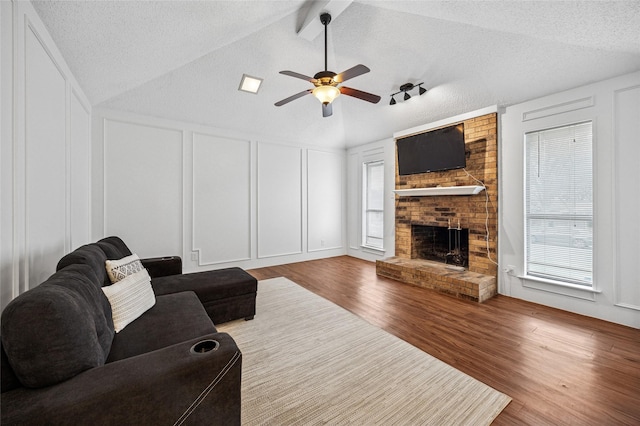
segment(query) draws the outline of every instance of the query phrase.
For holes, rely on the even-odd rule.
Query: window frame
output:
[[[366,161],[362,162],[362,183],[361,187],[362,195],[361,220],[361,239],[360,243],[361,247],[370,250],[381,252],[385,252],[384,226],[385,218],[384,206],[385,174],[385,163],[384,159],[375,159],[377,160]],[[378,166],[382,167],[382,180],[381,201],[382,207],[379,209],[368,209],[368,203],[369,184],[368,173],[370,166]],[[382,229],[381,244],[380,246],[369,244],[367,240],[369,236],[368,227],[368,212],[380,213],[382,216],[382,221],[381,225]]]
[[[596,285],[596,273],[597,223],[597,172],[596,139],[597,131],[595,118],[585,118],[561,124],[529,129],[523,132],[523,190],[522,194],[523,210],[523,240],[524,244],[523,251],[523,275],[519,277],[524,279],[597,293],[599,292]],[[527,135],[574,126],[587,123],[591,124],[591,161],[590,165],[592,178],[591,189],[591,215],[578,215],[575,211],[570,214],[541,214],[537,213],[529,214],[528,209],[528,162]],[[527,220],[534,218],[549,220],[564,220],[569,219],[590,221],[591,233],[591,254],[590,261],[591,282],[570,279],[551,275],[530,273],[529,266],[529,259],[531,231]]]

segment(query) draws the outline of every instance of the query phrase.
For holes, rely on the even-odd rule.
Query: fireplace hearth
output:
[[[456,226],[442,227],[413,224],[411,226],[411,259],[422,259],[435,261],[458,267],[467,267],[469,259],[469,230]]]

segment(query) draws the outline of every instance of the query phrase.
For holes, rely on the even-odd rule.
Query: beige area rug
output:
[[[227,332],[234,338],[243,354],[242,393],[242,425],[290,425],[327,424],[380,425],[489,425],[511,400],[511,398],[453,368],[400,339],[372,325],[342,308],[284,278],[259,281],[256,315],[253,321],[236,321],[218,326],[219,331]]]

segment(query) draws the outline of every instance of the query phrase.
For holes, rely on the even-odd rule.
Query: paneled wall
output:
[[[193,250],[197,252],[199,265],[205,266],[231,262],[251,260],[251,213],[253,204],[251,198],[251,144],[248,140],[232,139],[203,134],[193,133],[192,178],[192,183],[194,196],[192,204],[193,218],[192,232]]]
[[[180,228],[174,224],[182,222],[182,132],[172,129],[139,125],[113,120],[104,120],[104,175],[105,179],[104,196],[104,229],[106,235],[118,235],[131,245],[146,253],[150,257],[161,256],[182,245],[182,236]],[[146,237],[153,234],[153,240]]]
[[[91,116],[82,100],[83,96],[74,89],[71,93],[69,114],[71,118],[69,132],[70,141],[69,174],[68,178],[70,182],[69,194],[70,204],[69,224],[70,234],[70,251],[90,241],[90,189],[91,185],[90,178],[90,156]]]
[[[0,44],[1,71],[0,90],[2,94],[0,159],[2,180],[0,234],[2,242],[0,246],[0,272],[3,307],[18,294],[41,283],[54,272],[57,261],[72,247],[86,243],[89,237],[90,201],[90,108],[89,103],[61,55],[29,2],[1,2],[0,9],[2,40]]]
[[[257,258],[263,258],[297,254],[301,253],[303,249],[302,234],[302,211],[303,207],[302,198],[302,153],[300,148],[279,145],[259,144],[257,156],[257,240]]]
[[[335,231],[342,228],[342,219],[344,215],[344,206],[342,193],[336,190],[344,185],[344,177],[342,156],[334,153],[312,150],[307,150],[307,186],[308,202],[307,215],[309,227],[307,250],[311,252],[342,248],[342,234]]]
[[[640,162],[640,83],[638,78],[634,84],[617,88],[614,92],[613,108],[614,120],[614,183],[615,187],[614,200],[615,215],[614,219],[615,227],[615,245],[613,250],[615,262],[614,267],[614,298],[615,306],[635,310],[640,317],[640,189],[638,185],[639,179],[637,175]],[[640,319],[635,325],[640,328]]]
[[[93,240],[108,235],[120,235],[139,256],[182,255],[185,271],[209,270],[232,266],[251,268],[345,254],[345,151],[306,147],[302,144],[268,141],[252,135],[115,111],[95,109],[93,116]]]
[[[638,222],[640,215],[640,192],[637,185],[640,160],[639,136],[640,132],[640,73],[635,73],[508,107],[502,117],[501,163],[500,227],[500,292],[507,295],[602,319],[640,328],[640,228]],[[561,286],[523,278],[524,272],[523,156],[524,133],[588,120],[593,122],[594,194],[594,289]],[[504,271],[513,267],[513,272]]]

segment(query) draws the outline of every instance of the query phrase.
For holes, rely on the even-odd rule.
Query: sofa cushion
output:
[[[110,236],[100,240],[96,243],[106,254],[108,259],[119,259],[131,255],[132,253],[128,247],[120,237],[114,236]]]
[[[139,258],[136,254],[132,254],[121,259],[113,260],[106,260],[105,267],[111,282],[115,283],[125,278],[130,275],[143,270],[144,268]]]
[[[115,332],[118,333],[123,330],[126,326],[138,318],[155,304],[155,296],[152,289],[149,276],[146,270],[144,269],[132,274],[112,285],[101,288],[108,299],[111,306]]]
[[[111,284],[105,268],[105,262],[107,258],[104,252],[96,244],[88,244],[78,248],[72,252],[64,256],[58,263],[56,269],[58,271],[70,265],[77,264],[90,265],[94,273],[99,279],[101,286]]]
[[[107,363],[127,358],[159,349],[172,345],[216,331],[214,326],[196,295],[192,292],[183,292],[156,297],[156,304],[135,321],[130,324],[123,330],[115,336],[113,342]]]
[[[91,289],[96,289],[86,277],[82,279],[80,273],[72,280],[70,271],[65,271],[62,278],[55,274],[46,282],[37,287],[22,294],[9,303],[2,313],[1,325],[2,343],[12,369],[24,387],[37,388],[52,385],[66,380],[88,369],[103,365],[106,357],[101,338],[106,346],[106,334],[98,337],[96,319],[103,316],[96,304],[91,302],[93,298]],[[51,284],[51,280],[60,280],[73,281],[70,286]],[[76,291],[83,286],[86,291]]]
[[[95,332],[104,354],[104,359],[109,353],[114,334],[114,325],[112,317],[112,309],[109,301],[101,289],[99,278],[95,276],[92,266],[80,264],[70,265],[53,275],[43,284],[63,286],[72,290],[82,297],[88,305],[95,328]]]
[[[22,385],[10,365],[5,351],[1,344],[0,340],[0,370],[1,392],[3,393],[13,389],[21,387]]]

